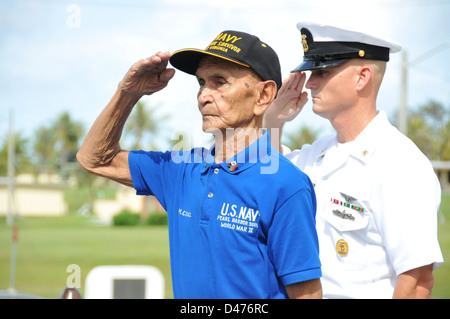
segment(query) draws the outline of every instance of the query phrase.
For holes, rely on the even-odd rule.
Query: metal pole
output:
[[[9,126],[8,149],[8,189],[9,193],[8,200],[8,225],[11,226],[11,252],[10,275],[10,279],[9,290],[15,291],[16,263],[18,230],[14,220],[15,214],[15,198],[14,194],[15,180],[15,169],[14,165],[15,161],[15,143],[14,139],[13,118],[13,112],[14,111],[10,110]]]
[[[10,110],[9,119],[8,145],[8,164],[7,168],[8,180],[8,212],[7,221],[9,226],[13,226],[14,220],[14,181],[15,169],[14,165],[15,159],[15,145],[14,140],[13,117],[13,112],[14,111]]]
[[[401,84],[400,89],[401,87],[400,98],[400,104],[398,116],[398,127],[399,131],[406,135],[407,133],[407,98],[408,76],[408,63],[407,52],[403,50],[402,54],[401,77]]]
[[[18,230],[17,226],[13,226],[12,229],[12,233],[11,252],[10,273],[10,278],[9,289],[11,292],[15,292],[15,288],[16,268],[17,250],[17,246]]]
[[[407,102],[408,86],[408,71],[409,67],[413,67],[417,64],[446,49],[450,48],[450,42],[446,42],[439,45],[430,50],[424,54],[415,59],[410,62],[408,60],[407,52],[403,49],[402,56],[401,75],[400,98],[400,102],[398,116],[398,127],[399,131],[406,135],[408,130],[407,125],[408,101]]]

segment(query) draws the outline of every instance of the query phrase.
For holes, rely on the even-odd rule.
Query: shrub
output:
[[[124,210],[119,213],[113,217],[113,224],[116,226],[133,226],[139,224],[140,220],[140,215],[127,210]]]
[[[158,212],[156,213],[154,213],[150,214],[150,215],[146,222],[147,225],[166,225],[168,224],[167,215],[164,211],[163,213]]]

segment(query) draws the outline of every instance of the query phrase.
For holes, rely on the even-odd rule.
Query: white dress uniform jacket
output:
[[[324,298],[392,298],[397,277],[402,273],[415,268],[431,264],[435,269],[444,262],[437,238],[437,218],[441,196],[440,184],[429,161],[413,143],[390,124],[385,113],[381,111],[356,139],[349,143],[339,144],[336,135],[328,136],[285,155],[309,176],[315,187],[317,199],[317,226],[323,275],[322,282]]]

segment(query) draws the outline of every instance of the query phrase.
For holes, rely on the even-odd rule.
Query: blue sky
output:
[[[255,34],[268,43],[279,53],[284,78],[302,60],[300,37],[295,24],[300,21],[309,21],[335,24],[385,36],[401,44],[411,61],[417,60],[409,69],[408,103],[412,108],[433,98],[450,108],[450,0],[344,0],[338,1],[302,0],[230,0],[226,2],[210,0],[127,0],[0,0],[0,137],[5,136],[8,126],[8,110],[14,110],[14,128],[30,138],[37,127],[47,124],[64,111],[68,111],[88,128],[113,95],[118,83],[133,63],[158,51],[174,51],[186,47],[203,48],[223,30],[233,29]],[[203,145],[211,137],[201,132],[201,120],[196,103],[197,83],[192,76],[178,72],[165,90],[143,99],[149,104],[158,107],[158,114],[171,116],[163,135],[169,137],[174,132],[186,132],[193,138],[192,145]],[[391,115],[398,108],[400,96],[401,53],[392,55],[378,101],[378,108]],[[318,129],[324,134],[332,131],[328,122],[313,114],[309,101],[301,115],[285,127],[287,132],[293,131],[306,124]]]

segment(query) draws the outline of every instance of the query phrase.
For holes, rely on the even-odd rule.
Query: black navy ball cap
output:
[[[196,49],[185,49],[179,50],[173,53],[170,59],[170,63],[176,68],[189,74],[195,75],[200,61],[205,55],[214,56],[252,69],[263,81],[271,80],[275,82],[279,90],[282,82],[280,62],[276,53],[269,45],[263,42],[257,36],[242,32],[229,30],[221,32],[204,50]]]

